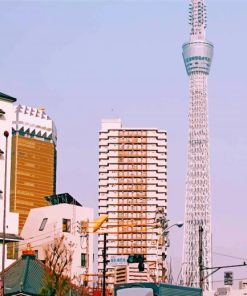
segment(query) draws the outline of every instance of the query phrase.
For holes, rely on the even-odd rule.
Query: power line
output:
[[[236,278],[238,279],[234,279],[234,281],[247,280],[247,278]],[[224,282],[224,280],[215,280],[217,281],[213,281],[213,283],[222,282]]]
[[[37,244],[31,245],[32,249],[36,248],[34,247],[39,247],[44,246],[44,242],[43,244]],[[20,248],[17,250],[21,251],[27,249],[24,247]],[[53,242],[53,240],[47,240],[46,243],[48,244]]]
[[[28,242],[24,243],[21,245],[16,246],[15,249],[18,249],[19,251],[27,249],[26,248],[27,243]],[[38,240],[34,241],[33,242],[37,242],[41,240],[45,240],[44,239],[47,241],[45,241],[46,243],[50,242],[46,240],[49,239],[51,236],[47,236]],[[37,244],[33,244],[33,243],[31,245],[32,248],[37,246],[41,246],[45,244],[43,243]]]
[[[235,259],[247,261],[247,258],[238,257],[226,254],[217,252],[213,252],[213,254],[221,256]]]
[[[244,265],[242,266],[245,266],[245,262],[247,261],[247,258],[238,257],[222,253],[216,252],[211,252],[214,254],[220,256],[227,257],[239,260],[243,260],[244,261]],[[178,282],[180,277],[181,277],[182,268],[183,264],[184,264],[186,263],[182,263],[179,273],[177,277],[177,282]],[[242,279],[235,279],[238,280],[242,280]],[[211,281],[214,282],[218,282],[216,281]],[[192,282],[193,284],[196,282]],[[246,279],[243,279],[243,281],[244,280]],[[199,284],[198,282],[197,284]]]
[[[214,283],[224,282],[224,279],[220,280],[215,280],[211,282]],[[236,281],[247,280],[247,278],[238,278],[236,279],[233,280]],[[199,285],[199,283],[197,282],[192,282],[191,284],[195,285]]]
[[[24,238],[24,241],[27,241],[27,239],[30,243],[35,242],[38,240],[42,240],[44,238],[37,239],[38,237],[42,237],[46,235],[52,236],[50,235],[53,233],[62,232],[63,227],[58,227],[60,228],[55,228],[52,230],[51,230],[44,232],[42,230],[42,233],[28,237]],[[77,222],[71,223],[71,228],[76,227],[76,224],[80,221],[75,221]],[[152,235],[155,233],[151,227],[150,225],[150,230],[147,231],[150,231]],[[19,243],[18,246],[26,245],[26,242],[22,242],[24,243]],[[122,227],[124,226],[128,227],[132,225],[126,224],[126,225],[124,224],[120,226]],[[144,226],[142,225],[136,224],[135,227]],[[117,223],[114,227],[118,227]],[[99,233],[97,234],[103,235],[103,233]],[[107,229],[109,228],[107,227],[106,227]],[[154,222],[153,224],[155,224]]]
[[[64,232],[62,231],[63,227],[58,227],[60,228],[55,228],[52,230],[48,230],[50,231],[43,232],[39,234],[35,235],[34,235],[23,239],[26,241],[28,240],[30,243],[35,240],[36,241],[37,241],[36,238],[44,236],[49,234],[51,236],[52,232],[53,233],[57,234],[57,232]],[[71,223],[71,229],[73,226],[74,228],[77,223],[77,220],[75,223]],[[19,243],[19,246],[27,244],[25,243]],[[42,239],[41,237],[40,241]]]

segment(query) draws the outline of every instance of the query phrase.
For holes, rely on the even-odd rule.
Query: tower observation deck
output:
[[[208,119],[208,77],[213,56],[213,44],[206,40],[205,35],[205,30],[207,25],[206,6],[204,0],[191,0],[189,6],[189,23],[191,26],[190,38],[188,42],[183,45],[183,57],[186,69],[189,79],[189,131],[187,163],[186,191],[184,236],[183,249],[182,275],[184,284],[193,287],[199,287],[200,283],[199,260],[199,226],[203,227],[202,244],[203,266],[211,267],[211,244],[211,205],[210,182],[209,140]],[[205,277],[203,290],[211,290],[212,283],[211,277],[207,277],[207,271],[204,271],[203,277]]]

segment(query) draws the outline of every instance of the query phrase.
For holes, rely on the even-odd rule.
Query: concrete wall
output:
[[[38,252],[38,257],[41,261],[45,259],[45,255],[44,251],[48,244],[52,243],[55,237],[63,235],[67,238],[67,242],[75,244],[73,248],[74,252],[71,270],[71,277],[75,276],[81,278],[83,273],[93,273],[93,234],[88,234],[88,241],[86,236],[81,236],[77,227],[79,221],[93,220],[93,209],[78,206],[74,206],[70,204],[59,204],[33,209],[31,210],[21,233],[21,235],[25,240],[19,244],[19,252],[26,248],[27,243],[31,244],[32,248]],[[62,223],[63,219],[71,219],[71,228],[70,232],[63,232]],[[81,267],[81,253],[88,253],[88,268]],[[47,222],[43,230],[39,230],[42,222],[44,218],[47,218]]]
[[[6,233],[18,234],[18,214],[11,213],[9,209],[10,203],[10,184],[11,162],[11,154],[12,132],[12,122],[14,115],[13,102],[0,98],[0,108],[6,113],[0,117],[0,149],[5,153],[0,155],[0,191],[4,192],[5,168],[5,160],[6,156],[5,152],[6,142],[6,138],[3,136],[5,130],[9,132],[8,142],[7,159],[7,173],[6,196]],[[0,192],[0,232],[3,232],[3,220],[4,198],[4,194]],[[14,260],[7,260],[7,250],[5,250],[6,257],[5,262],[5,267],[9,266]],[[0,266],[2,266],[2,246],[0,246]]]

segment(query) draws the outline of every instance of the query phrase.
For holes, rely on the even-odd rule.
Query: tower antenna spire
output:
[[[195,287],[199,287],[200,279],[199,255],[201,254],[202,262],[200,262],[201,266],[211,267],[212,244],[211,239],[211,203],[210,180],[209,141],[208,116],[208,77],[213,56],[213,44],[206,40],[205,36],[206,22],[206,6],[204,0],[190,0],[189,11],[189,20],[191,27],[190,40],[183,45],[183,56],[186,69],[189,79],[189,131],[187,163],[186,190],[185,219],[183,251],[183,256],[182,275],[184,284]],[[211,291],[212,283],[208,271],[204,271],[205,280],[203,284],[203,289]],[[199,227],[203,227],[203,233],[201,239],[201,244],[199,247]]]
[[[191,33],[190,31],[191,39],[193,40],[198,39],[196,40],[204,39],[205,37],[205,30],[207,26],[207,14],[206,5],[204,0],[190,0],[189,9],[189,23],[191,26]]]

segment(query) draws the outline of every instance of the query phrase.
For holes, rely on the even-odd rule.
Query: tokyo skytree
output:
[[[212,242],[211,241],[211,205],[210,182],[209,140],[208,121],[208,77],[213,55],[213,44],[206,40],[205,36],[205,32],[207,24],[206,7],[204,0],[191,0],[189,6],[189,23],[191,26],[190,38],[188,42],[183,45],[183,57],[186,69],[189,79],[189,131],[187,163],[186,193],[185,212],[185,222],[183,248],[182,275],[183,283],[189,286],[200,287],[199,252],[200,242],[201,240],[202,254],[202,265],[205,267],[211,267]],[[211,276],[208,277],[209,271],[203,270],[203,290],[211,290],[212,286]],[[199,231],[200,225],[203,230],[200,241]]]

